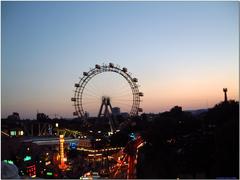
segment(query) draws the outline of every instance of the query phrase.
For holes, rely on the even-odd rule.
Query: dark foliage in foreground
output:
[[[219,103],[214,107],[203,113],[193,117],[191,113],[182,111],[181,107],[176,106],[168,112],[161,113],[157,115],[142,115],[142,120],[137,123],[137,129],[141,130],[143,136],[146,140],[147,144],[139,151],[137,171],[137,178],[174,178],[178,177],[183,178],[206,178],[229,177],[233,177],[238,178],[239,146],[239,103],[234,101]]]

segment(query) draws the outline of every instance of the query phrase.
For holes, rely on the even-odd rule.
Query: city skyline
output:
[[[223,88],[228,88],[228,99],[239,100],[239,91],[238,87],[239,77],[239,29],[238,25],[239,21],[238,2],[233,2],[2,2],[2,29],[1,94],[1,115],[3,119],[14,112],[18,112],[23,119],[28,118],[35,119],[37,110],[51,116],[57,114],[66,118],[71,118],[74,108],[71,99],[74,93],[74,83],[78,82],[83,72],[98,64],[111,62],[127,68],[139,81],[139,90],[144,93],[143,101],[140,105],[146,113],[151,112],[156,113],[169,110],[176,105],[183,107],[183,110],[208,108],[224,100]],[[107,82],[102,81],[102,87],[107,86]]]

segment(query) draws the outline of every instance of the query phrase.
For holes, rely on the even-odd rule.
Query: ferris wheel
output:
[[[116,66],[112,63],[100,65],[96,64],[94,68],[90,68],[89,72],[83,72],[83,75],[78,83],[75,83],[74,97],[70,100],[74,102],[75,111],[74,111],[73,115],[78,117],[83,118],[90,116],[95,117],[113,113],[113,109],[119,109],[119,111],[124,112],[131,116],[135,116],[138,115],[138,112],[142,112],[142,108],[140,108],[140,97],[143,96],[143,93],[139,91],[138,79],[132,77],[131,73],[124,67],[122,68],[118,65]]]

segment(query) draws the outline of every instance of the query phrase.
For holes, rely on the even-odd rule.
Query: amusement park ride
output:
[[[83,72],[83,76],[78,83],[75,84],[74,97],[70,100],[74,102],[75,111],[73,115],[78,117],[86,122],[88,117],[86,112],[87,112],[84,108],[84,104],[86,97],[84,96],[84,92],[88,91],[87,86],[91,80],[100,74],[103,74],[107,72],[114,73],[124,78],[131,90],[131,98],[127,100],[132,102],[131,103],[128,113],[131,116],[137,116],[139,112],[142,112],[142,108],[139,107],[140,103],[140,98],[144,94],[138,90],[139,85],[137,84],[138,80],[137,78],[133,78],[125,67],[121,68],[117,65],[116,67],[113,63],[108,63],[110,64],[96,65],[95,64],[95,68],[91,69],[87,72]],[[125,171],[125,177],[120,177],[129,179],[136,178],[136,168],[138,149],[145,144],[144,140],[141,138],[140,134],[131,134],[132,139],[128,142],[125,148],[121,150],[122,156],[118,159],[116,164],[110,168],[109,172],[109,178],[119,178],[121,174]],[[114,118],[112,114],[113,110],[112,103],[112,96],[104,95],[100,95],[101,101],[100,108],[98,114],[98,121],[103,117],[107,119],[109,123],[110,129],[113,135],[116,131],[117,133],[117,128],[114,122]],[[65,170],[66,166],[64,162],[64,150],[63,146],[64,140],[64,135],[60,135],[60,152],[61,162],[59,166],[60,169]],[[62,134],[63,132],[60,131],[57,133]],[[126,97],[125,99],[122,101],[126,101]],[[64,130],[64,133],[68,131]],[[112,87],[109,86],[105,88]]]
[[[110,178],[118,178],[123,179],[121,178],[133,179],[137,178],[136,175],[136,167],[138,155],[138,149],[144,145],[145,143],[145,142],[140,135],[141,134],[136,134],[132,133],[131,135],[133,139],[127,143],[126,147],[122,150],[123,156],[123,158],[118,161],[116,165],[112,168],[111,174],[112,174]],[[126,175],[121,176],[122,172],[126,169],[127,171]]]
[[[63,170],[65,170],[67,167],[66,163],[65,165],[64,156],[64,135],[60,135],[60,141],[59,139],[60,143],[60,161],[59,168]]]
[[[94,68],[87,72],[83,72],[83,76],[80,80],[78,84],[77,82],[75,85],[74,97],[70,99],[74,102],[75,112],[72,114],[84,120],[86,120],[86,112],[84,109],[84,101],[86,101],[86,97],[84,96],[84,92],[89,91],[91,91],[85,87],[91,82],[92,79],[101,74],[108,73],[114,73],[124,78],[127,82],[131,90],[131,97],[124,97],[126,98],[130,98],[126,100],[128,101],[132,101],[133,102],[129,105],[131,106],[128,112],[130,116],[137,116],[138,112],[142,112],[142,108],[139,108],[140,102],[140,97],[143,96],[143,92],[139,92],[138,86],[139,88],[139,85],[137,85],[138,79],[136,78],[131,77],[131,75],[125,67],[121,68],[118,65],[116,67],[113,63],[105,64],[101,66],[97,64]],[[110,128],[113,133],[116,129],[114,126],[112,117],[111,119],[110,117],[112,112],[112,100],[110,96],[100,95],[101,96],[97,98],[101,98],[102,100],[99,113],[98,112],[98,117],[99,117],[103,116],[108,118],[109,120]],[[119,102],[119,100],[118,99],[118,103],[125,103],[126,99],[122,98],[124,102]],[[110,85],[105,89],[111,89]]]

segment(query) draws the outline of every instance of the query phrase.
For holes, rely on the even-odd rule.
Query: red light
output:
[[[54,173],[54,176],[57,177],[59,175],[56,173]]]
[[[30,176],[36,175],[36,166],[34,165],[30,166],[28,166],[26,171],[29,175]]]

